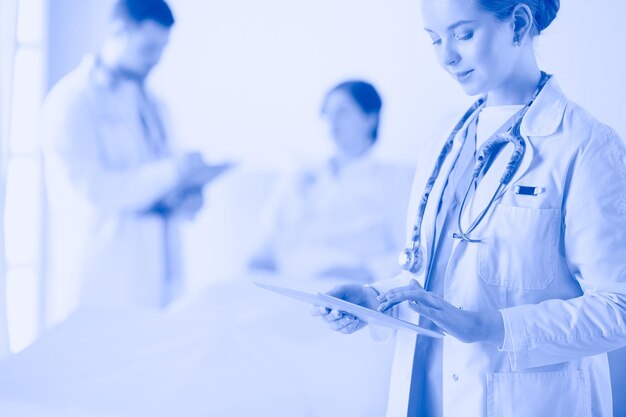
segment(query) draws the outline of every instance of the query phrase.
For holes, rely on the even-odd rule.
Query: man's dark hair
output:
[[[167,28],[172,27],[175,21],[171,10],[165,1],[161,0],[118,0],[113,9],[113,18],[121,19],[126,22],[137,23],[141,23],[147,20],[151,20]]]

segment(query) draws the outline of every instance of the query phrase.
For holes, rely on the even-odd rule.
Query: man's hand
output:
[[[185,189],[202,187],[222,174],[232,167],[232,163],[227,163],[215,165],[208,165],[199,153],[195,152],[191,152],[184,155],[179,159],[178,164],[179,180],[178,189]]]
[[[202,189],[198,188],[190,189],[183,193],[177,203],[173,208],[174,214],[179,216],[187,220],[192,220],[197,214],[203,206],[204,200]]]
[[[166,195],[151,208],[150,212],[155,212],[165,216],[177,215],[183,218],[190,220],[194,218],[197,213],[202,207],[204,202],[203,193],[201,188],[194,188],[185,190],[175,189]]]

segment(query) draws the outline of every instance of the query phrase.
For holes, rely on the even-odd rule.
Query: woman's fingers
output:
[[[394,306],[406,301],[411,309],[431,321],[444,332],[466,343],[478,341],[490,340],[498,343],[502,340],[503,328],[502,319],[498,312],[494,313],[474,312],[461,309],[430,292],[426,291],[414,280],[408,286],[400,287],[391,290],[378,297],[380,311],[385,311]]]
[[[406,300],[401,299],[397,299],[384,301],[380,303],[377,309],[380,312],[384,312],[388,310],[398,304]]]
[[[341,313],[335,310],[327,309],[326,310],[328,311],[327,314],[321,314],[321,318],[325,321],[327,322],[331,322],[341,318]]]
[[[411,309],[435,322],[439,321],[442,317],[446,317],[446,315],[442,310],[428,306],[424,304],[413,302],[409,302],[408,304]]]
[[[411,280],[410,284],[406,286],[398,287],[390,290],[380,295],[378,298],[379,301],[384,301],[387,299],[392,299],[400,297],[407,293],[415,292],[417,294],[422,293],[429,293],[424,290],[422,286],[415,280]]]
[[[353,316],[349,315],[346,315],[329,323],[329,327],[334,330],[338,331],[347,330],[349,329],[349,326],[353,326],[355,322],[355,321],[359,320]]]
[[[411,285],[409,286],[396,288],[385,293],[378,297],[378,301],[380,302],[379,311],[385,311],[398,304],[405,301],[411,301],[425,305],[432,308],[439,309],[445,308],[443,304],[445,302],[431,293],[422,289],[421,287]]]
[[[317,306],[313,306],[310,311],[313,316],[325,316],[329,314],[330,313],[330,309],[323,307]]]
[[[312,315],[321,317],[325,321],[328,323],[330,328],[345,334],[352,333],[356,331],[361,323],[358,318],[343,312],[337,310],[333,310],[324,307],[314,306],[311,310]]]
[[[349,334],[353,333],[358,329],[361,324],[360,320],[357,318],[355,318],[352,323],[339,330],[339,332],[343,333],[344,334]]]
[[[442,308],[436,308],[428,306],[424,304],[409,302],[409,307],[421,315],[427,318],[437,325],[444,332],[453,336],[462,341],[467,342],[472,340],[476,335],[474,319],[475,313],[467,311],[461,310],[442,300]]]
[[[382,299],[387,298],[391,296],[395,296],[396,294],[403,293],[407,291],[425,291],[418,282],[412,279],[410,285],[394,288],[382,294],[378,297],[379,301]]]

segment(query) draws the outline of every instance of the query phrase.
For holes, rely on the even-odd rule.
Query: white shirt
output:
[[[469,123],[464,144],[445,188],[441,206],[437,216],[435,232],[437,244],[433,259],[434,265],[426,289],[443,298],[447,268],[453,245],[452,234],[458,230],[457,222],[461,203],[470,182],[475,161],[476,149],[483,145],[494,133],[518,111],[524,107],[523,105],[485,106],[479,113],[477,123]],[[411,389],[411,396],[418,396],[411,399],[411,412],[420,412],[424,417],[442,417],[442,340],[425,337],[419,340],[416,349],[416,359],[413,378],[417,379]],[[428,328],[437,328],[431,321],[421,321],[421,325]]]
[[[330,161],[312,169],[303,170],[283,184],[274,197],[265,220],[265,240],[263,244],[263,252],[272,257],[281,273],[286,275],[311,277],[337,267],[362,267],[368,269],[376,279],[393,276],[398,270],[397,257],[402,245],[406,212],[407,194],[410,190],[412,175],[410,167],[396,166],[378,161],[368,154],[344,165],[338,171]]]

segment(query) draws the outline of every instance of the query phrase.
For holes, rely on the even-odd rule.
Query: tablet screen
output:
[[[443,334],[424,328],[412,323],[392,317],[382,313],[329,295],[314,291],[294,288],[273,283],[257,281],[251,281],[256,285],[260,287],[274,292],[283,295],[306,302],[312,305],[338,310],[352,315],[367,323],[386,326],[398,330],[410,330],[419,334],[436,338],[442,338]]]

